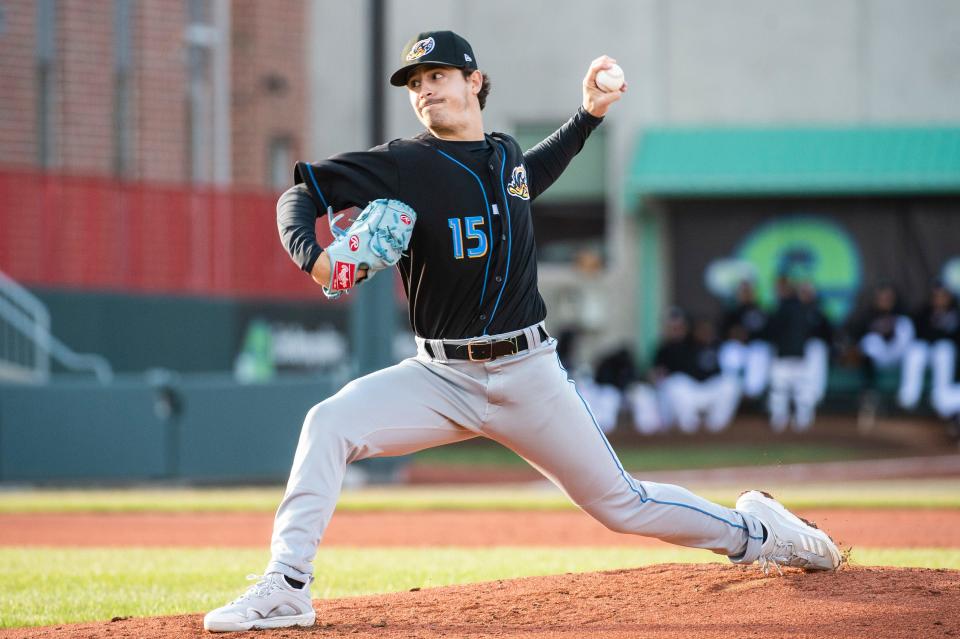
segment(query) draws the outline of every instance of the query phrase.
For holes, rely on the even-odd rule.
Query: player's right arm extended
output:
[[[524,153],[524,164],[527,169],[527,175],[531,198],[535,199],[553,183],[567,167],[570,162],[581,150],[590,134],[604,120],[590,114],[580,107],[575,115],[549,137]]]

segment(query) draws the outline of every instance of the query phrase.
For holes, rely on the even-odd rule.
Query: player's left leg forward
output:
[[[791,566],[811,571],[818,570],[836,570],[842,564],[842,556],[838,548],[831,538],[814,524],[794,515],[768,493],[754,490],[742,493],[736,502],[736,510],[748,513],[760,520],[766,530],[766,538],[761,546],[758,560],[764,572],[768,574],[771,564],[780,572],[780,566]]]

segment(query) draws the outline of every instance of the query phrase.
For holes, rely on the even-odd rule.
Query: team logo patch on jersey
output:
[[[404,213],[399,216],[400,221],[404,224],[406,225],[410,225],[412,221],[410,217],[406,214]]]
[[[529,200],[529,192],[525,169],[522,164],[512,170],[510,182],[507,186],[507,192],[513,196],[525,200]]]
[[[349,240],[349,246],[351,251],[356,251],[359,249],[360,241],[358,235],[352,235]]]
[[[430,37],[415,43],[406,57],[406,61],[412,61],[420,58],[428,54],[434,49],[435,43],[434,38]]]
[[[355,265],[351,263],[341,262],[337,261],[334,266],[334,274],[332,282],[332,289],[333,291],[350,289],[354,282]]]

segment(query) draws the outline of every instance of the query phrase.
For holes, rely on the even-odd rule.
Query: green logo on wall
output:
[[[244,383],[263,382],[270,380],[275,375],[275,365],[273,353],[273,339],[270,326],[265,320],[254,320],[249,325],[243,342],[242,349],[235,363],[235,376]]]
[[[858,249],[847,232],[831,219],[816,217],[792,217],[773,220],[762,225],[749,234],[734,253],[733,259],[720,260],[710,265],[706,273],[707,284],[711,291],[720,294],[724,288],[729,295],[738,281],[748,276],[755,282],[758,299],[763,306],[771,308],[776,304],[775,282],[778,277],[786,276],[796,281],[811,281],[816,286],[824,313],[835,323],[843,322],[852,311],[861,282],[861,261]]]

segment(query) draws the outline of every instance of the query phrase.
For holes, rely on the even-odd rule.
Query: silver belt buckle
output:
[[[468,360],[474,362],[481,362],[493,360],[493,355],[492,340],[478,340],[467,343],[467,348]],[[489,349],[489,355],[486,357],[474,357],[473,350],[474,346],[487,346]]]

